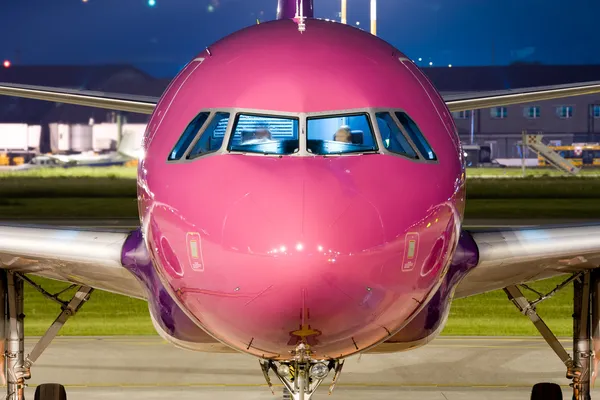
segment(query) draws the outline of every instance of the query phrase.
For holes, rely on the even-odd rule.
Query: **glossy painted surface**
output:
[[[157,275],[140,230],[135,230],[129,234],[122,248],[121,261],[122,265],[138,279],[143,286],[145,290],[151,316],[160,333],[164,333],[180,342],[188,342],[200,345],[216,341],[195,324],[185,315],[165,289]]]
[[[375,348],[370,352],[381,353],[411,350],[427,344],[440,334],[446,323],[450,310],[451,303],[457,286],[466,275],[477,266],[479,259],[478,247],[469,232],[463,231],[460,236],[458,245],[455,252],[448,272],[442,279],[442,283],[435,294],[423,309],[411,320],[409,324],[384,343]]]
[[[358,29],[335,23],[308,19],[306,32],[299,34],[293,21],[283,20],[252,26],[216,43],[181,72],[159,103],[146,134],[146,156],[140,164],[139,189],[143,234],[164,286],[190,318],[224,343],[257,356],[284,358],[304,339],[317,358],[340,357],[364,350],[394,334],[434,295],[449,264],[457,242],[464,201],[464,172],[453,132],[442,116],[448,112],[440,97],[400,60],[404,56],[387,43]],[[415,120],[438,156],[437,163],[423,163],[383,154],[340,157],[271,157],[224,154],[206,156],[187,163],[166,163],[167,156],[190,120],[203,108],[236,107],[300,113],[371,107],[402,108]]]

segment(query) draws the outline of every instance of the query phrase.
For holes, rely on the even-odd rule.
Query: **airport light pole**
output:
[[[347,24],[347,0],[341,0],[341,23],[343,24]]]
[[[370,3],[371,26],[371,33],[376,36],[377,34],[377,17],[376,13],[377,5],[376,7],[377,0],[371,0]]]

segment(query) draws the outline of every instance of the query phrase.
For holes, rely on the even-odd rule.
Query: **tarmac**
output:
[[[134,400],[167,398],[207,400],[256,400],[282,398],[282,385],[275,386],[275,398],[271,393],[265,382],[256,359],[248,355],[238,354],[197,353],[176,348],[158,337],[58,337],[32,367],[32,376],[26,394],[32,399],[35,385],[46,382],[62,383],[66,385],[69,400],[88,400],[123,399]],[[347,360],[331,400],[369,399],[472,400],[506,400],[529,399],[532,385],[539,382],[553,382],[563,385],[565,399],[570,398],[569,382],[565,377],[565,367],[541,338],[483,337],[440,337],[428,345],[412,351],[392,354],[370,354],[352,357]],[[326,399],[332,373],[312,399]],[[37,338],[26,338],[26,353],[32,348]],[[560,339],[568,350],[571,339]],[[600,388],[592,393],[600,399]],[[272,376],[274,383],[279,382]]]

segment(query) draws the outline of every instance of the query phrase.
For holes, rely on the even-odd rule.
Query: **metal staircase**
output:
[[[543,135],[539,134],[525,134],[524,137],[526,146],[527,146],[544,158],[547,163],[562,171],[576,176],[580,170],[580,168],[575,167],[569,160],[565,159],[549,147],[542,142]]]

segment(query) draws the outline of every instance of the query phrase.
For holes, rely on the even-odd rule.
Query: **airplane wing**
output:
[[[600,93],[600,80],[591,82],[524,88],[498,91],[478,92],[472,92],[444,95],[443,98],[451,112],[455,112],[496,107],[517,104],[521,104],[554,99],[575,96]]]
[[[124,95],[83,90],[78,90],[6,83],[0,83],[0,95],[49,101],[53,102],[78,105],[108,109],[116,111],[125,111],[146,114],[151,114],[159,100],[157,97]]]
[[[121,265],[121,249],[127,237],[127,233],[88,231],[12,226],[0,226],[0,268],[15,270],[141,298],[145,296],[139,282]],[[564,226],[526,230],[511,230],[496,232],[481,232],[472,234],[480,257],[478,263],[463,280],[457,289],[456,296],[462,297],[501,288],[511,284],[539,279],[586,268],[594,268],[600,266],[600,226],[574,227]],[[159,98],[121,95],[87,91],[0,83],[0,95],[4,95],[146,114],[151,114]],[[451,111],[470,110],[589,94],[600,93],[600,82],[582,83],[500,91],[454,94],[443,97]]]
[[[19,97],[108,109],[118,111],[126,111],[144,114],[151,114],[158,102],[159,97],[140,96],[106,93],[83,90],[77,90],[6,83],[0,83],[0,95]],[[443,98],[451,112],[463,111],[539,101],[582,95],[600,93],[600,81],[505,90],[501,91],[472,92],[444,95]]]
[[[124,244],[130,233],[120,232],[64,229],[35,226],[0,225],[0,268],[22,273],[26,273],[81,285],[138,298],[145,298],[145,292],[136,277],[124,268],[122,261]]]
[[[600,224],[591,224],[587,225],[569,226],[564,225],[522,229],[481,231],[470,234],[476,246],[474,250],[478,255],[478,260],[475,266],[460,283],[455,292],[457,298],[464,297],[503,288],[512,285],[544,279],[559,275],[583,271],[600,267]]]

